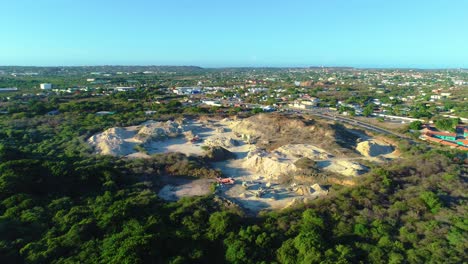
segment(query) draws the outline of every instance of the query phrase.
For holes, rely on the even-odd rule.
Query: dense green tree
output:
[[[366,116],[367,117],[372,115],[374,111],[374,104],[368,104],[363,110],[363,116]]]
[[[457,118],[444,118],[436,120],[435,124],[436,126],[439,130],[448,131],[455,131],[455,126],[461,121]]]
[[[420,130],[422,129],[422,125],[423,125],[421,121],[414,121],[410,123],[409,128],[412,130]]]

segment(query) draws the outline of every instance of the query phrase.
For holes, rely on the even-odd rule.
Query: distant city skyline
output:
[[[359,70],[459,70],[468,71],[468,67],[444,67],[440,68],[432,67],[424,68],[426,67],[375,67],[341,66],[326,65],[318,66],[314,65],[304,66],[287,66],[289,65],[281,66],[218,66],[206,67],[198,65],[157,65],[149,64],[145,65],[133,64],[104,64],[102,65],[98,64],[93,65],[0,65],[0,68],[4,67],[33,68],[52,68],[81,67],[146,67],[150,68],[151,67],[199,67],[203,69],[240,69],[244,68],[249,69],[293,69],[295,68],[300,69],[309,69],[319,68],[330,69],[337,68],[335,69],[343,68],[343,69],[347,68]]]
[[[191,65],[209,68],[238,67],[308,67],[312,66],[374,68],[418,68],[423,69],[468,68],[468,34],[466,34],[468,1],[460,0],[442,0],[384,1],[358,0],[307,1],[303,0],[278,1],[252,0],[225,1],[203,0],[199,1],[179,0],[172,1],[124,0],[79,1],[63,0],[10,0],[0,1],[0,9],[4,11],[0,19],[2,39],[0,43],[0,65],[37,66],[149,65]]]

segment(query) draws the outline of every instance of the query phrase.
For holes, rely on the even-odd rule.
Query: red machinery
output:
[[[235,180],[232,178],[223,178],[217,177],[216,179],[219,184],[229,184],[231,185],[235,183]]]
[[[190,141],[192,142],[190,143],[195,143],[201,140],[200,139],[198,136],[194,136]]]

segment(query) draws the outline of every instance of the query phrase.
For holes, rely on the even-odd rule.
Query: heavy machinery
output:
[[[191,143],[195,143],[200,141],[200,137],[196,135],[190,140]]]
[[[231,185],[235,183],[235,180],[232,178],[223,178],[217,177],[216,179],[219,184],[227,184]]]

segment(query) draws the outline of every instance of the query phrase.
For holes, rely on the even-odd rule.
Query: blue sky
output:
[[[448,67],[468,67],[468,0],[285,0],[281,1],[271,0],[170,0],[0,0],[0,65],[187,65],[198,65],[208,67],[239,66],[312,66],[401,67],[441,68]]]

